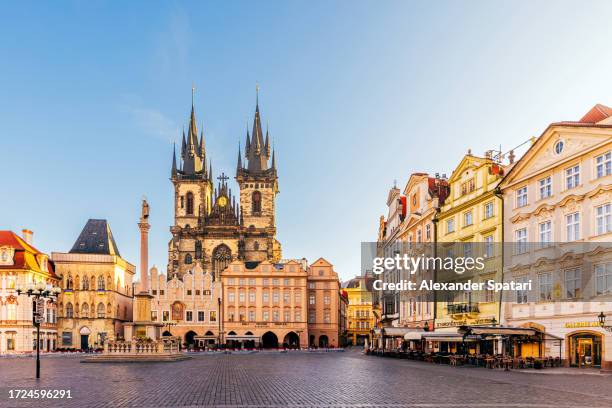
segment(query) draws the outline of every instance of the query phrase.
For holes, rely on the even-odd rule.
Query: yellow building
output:
[[[369,277],[358,276],[346,283],[344,289],[347,293],[348,299],[347,317],[348,321],[348,339],[351,345],[364,345],[367,338],[368,344],[372,345],[372,330],[375,326],[376,322],[375,316],[373,312],[373,300],[372,285],[373,279]]]
[[[445,274],[438,272],[437,281],[446,281],[463,282],[470,279],[474,282],[484,282],[490,279],[500,281],[502,270],[501,248],[502,236],[502,220],[501,201],[496,195],[496,189],[503,176],[505,167],[491,157],[491,152],[487,152],[485,157],[477,157],[468,152],[449,178],[450,192],[437,216],[437,229],[438,257],[483,257],[485,266],[482,270],[476,272],[460,274],[453,271]],[[492,291],[462,291],[458,293],[439,292],[436,298],[436,311],[435,332],[456,332],[459,326],[493,324],[500,321],[500,309],[499,294]],[[433,332],[428,339],[435,339]]]
[[[102,347],[105,339],[113,340],[123,335],[123,323],[132,320],[132,284],[135,267],[121,257],[106,220],[89,220],[69,253],[52,253],[52,259],[56,266],[56,271],[62,278],[61,286],[62,290],[58,300],[59,315],[58,330],[61,338],[57,347],[64,348],[86,349],[90,347]]]

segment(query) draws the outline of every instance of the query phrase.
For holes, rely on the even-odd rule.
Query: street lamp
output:
[[[33,297],[35,306],[33,309],[33,324],[35,325],[37,334],[36,337],[36,378],[40,379],[40,325],[44,320],[44,307],[45,299],[49,299],[52,303],[55,300],[61,291],[61,288],[53,286],[42,281],[37,283],[28,283],[25,288],[19,286],[16,290],[18,295],[25,294],[29,297]]]
[[[605,313],[604,315],[603,310],[598,316],[598,318],[599,326],[604,329],[612,333],[612,326],[608,326],[605,324],[606,318]]]

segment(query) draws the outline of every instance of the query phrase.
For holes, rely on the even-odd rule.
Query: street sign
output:
[[[37,298],[33,303],[33,321],[35,325],[39,325],[44,322],[44,309],[45,299],[43,298]]]

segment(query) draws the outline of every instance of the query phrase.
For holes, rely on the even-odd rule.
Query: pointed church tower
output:
[[[236,179],[240,188],[240,216],[241,224],[245,233],[245,241],[243,257],[246,261],[278,261],[281,257],[281,249],[280,244],[275,237],[276,232],[275,217],[275,200],[278,193],[278,180],[274,153],[271,165],[269,165],[270,155],[270,136],[267,130],[265,140],[262,130],[258,94],[259,88],[257,88],[255,112],[251,135],[247,130],[244,163],[242,158],[239,146]]]

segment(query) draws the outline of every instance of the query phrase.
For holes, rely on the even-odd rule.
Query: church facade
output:
[[[321,283],[327,291],[321,299],[319,312],[315,299],[307,306],[309,267],[305,260],[281,260],[281,245],[276,238],[275,200],[279,191],[275,152],[271,146],[269,131],[263,132],[259,104],[257,100],[251,132],[247,128],[244,152],[239,146],[235,177],[240,190],[236,195],[228,185],[229,178],[224,172],[215,177],[209,153],[206,149],[204,130],[198,129],[193,101],[187,133],[183,132],[180,152],[173,151],[170,179],[174,187],[174,223],[170,228],[171,238],[168,244],[167,274],[160,274],[154,266],[150,271],[151,320],[164,324],[163,335],[180,336],[186,346],[204,347],[220,343],[235,347],[280,346],[302,347],[319,344],[319,336],[325,346],[339,346],[339,308],[341,304],[338,276],[328,262],[330,271],[325,275],[336,284]],[[315,340],[308,336],[309,331],[317,332]]]

